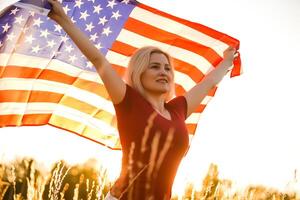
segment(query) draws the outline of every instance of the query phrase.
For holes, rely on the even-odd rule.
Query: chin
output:
[[[162,88],[164,89],[160,89],[159,92],[162,94],[166,94],[167,95],[170,91],[170,89],[168,88]]]

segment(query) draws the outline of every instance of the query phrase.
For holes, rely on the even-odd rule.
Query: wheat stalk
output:
[[[61,162],[59,162],[53,173],[53,175],[51,179],[49,191],[49,195],[48,196],[50,200],[58,200],[58,196],[62,183],[70,168],[71,167],[67,168],[65,173],[63,173],[64,166],[63,164],[60,168]]]

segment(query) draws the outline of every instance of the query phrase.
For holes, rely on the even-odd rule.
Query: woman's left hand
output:
[[[223,54],[224,58],[224,60],[229,62],[232,63],[235,57],[236,51],[236,49],[232,47],[228,47],[224,52]]]

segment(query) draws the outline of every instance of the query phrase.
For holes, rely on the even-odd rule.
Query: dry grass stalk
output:
[[[129,155],[129,161],[128,165],[129,177],[129,184],[127,188],[129,188],[129,199],[132,199],[133,188],[131,186],[135,179],[134,180],[133,165],[134,163],[133,156],[135,148],[135,144],[133,141],[131,144]],[[121,197],[123,194],[122,192]]]
[[[96,191],[97,196],[97,200],[100,200],[101,196],[103,199],[104,194],[103,196],[103,191],[106,183],[107,177],[107,169],[106,169],[102,167],[100,168],[99,181],[99,185],[98,189],[99,188],[97,192]]]
[[[48,198],[51,200],[58,200],[58,196],[60,189],[62,185],[62,183],[70,168],[71,167],[67,168],[65,173],[63,173],[64,168],[65,168],[63,164],[60,168],[61,162],[59,162],[56,167],[53,173],[53,175],[51,179],[50,185]]]
[[[195,200],[195,186],[193,186],[191,196],[191,200]]]
[[[7,182],[3,182],[0,178],[0,200],[3,200],[5,194],[8,189],[10,184]]]
[[[153,123],[153,122],[155,118],[157,115],[156,111],[155,113],[154,111],[149,117],[147,122],[147,126],[146,126],[144,131],[144,135],[142,139],[141,149],[141,153],[144,153],[147,149],[147,144],[146,146],[147,142],[147,141],[149,137],[151,127],[152,129]]]
[[[168,132],[166,140],[162,149],[158,158],[155,172],[155,176],[157,176],[158,172],[159,169],[169,149],[172,143],[174,135],[175,130],[174,128],[170,128]]]
[[[155,167],[157,154],[158,152],[159,143],[161,134],[159,133],[161,132],[156,132],[156,133],[152,141],[149,162],[147,173],[147,181],[145,187],[147,192],[146,196],[149,197],[149,193],[151,188],[151,186],[153,175],[153,171]]]
[[[73,200],[78,200],[79,194],[79,184],[76,184],[74,190]]]
[[[88,196],[87,194],[87,200],[91,200],[92,199],[92,195],[94,191],[95,185],[95,181],[93,181],[92,184],[92,186],[90,190],[88,189],[87,188],[87,192]]]
[[[5,194],[8,189],[10,184],[8,183],[10,182],[7,182],[3,181],[5,170],[5,166],[1,164],[0,165],[0,200],[3,200]]]
[[[65,200],[64,196],[66,191],[68,190],[69,186],[69,185],[70,184],[66,183],[63,188],[62,192],[60,194],[60,200]]]
[[[36,192],[35,185],[35,170],[34,161],[32,160],[29,164],[29,179],[28,177],[26,178],[27,182],[27,200],[33,200],[35,197],[35,190]]]
[[[154,137],[151,145],[151,149],[149,165],[147,172],[147,177],[150,181],[155,165],[156,161],[156,159],[158,151],[160,136],[161,136],[160,132],[156,132],[155,136]]]
[[[7,178],[8,182],[12,184],[13,186],[13,198],[14,200],[18,199],[18,195],[16,193],[16,178],[15,169],[14,165],[11,165],[10,169],[7,174],[8,174]]]
[[[43,195],[45,188],[48,178],[48,175],[45,179],[43,176],[38,176],[36,182],[36,186],[37,184],[36,188],[37,192],[36,190],[36,199],[39,200],[43,200]]]

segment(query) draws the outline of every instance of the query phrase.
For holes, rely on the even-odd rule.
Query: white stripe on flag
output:
[[[114,115],[115,115],[115,111],[112,102],[93,93],[77,88],[73,86],[61,83],[51,81],[36,79],[9,78],[2,78],[0,81],[0,90],[17,90],[40,91],[44,91],[62,94],[64,94],[67,96],[72,97],[86,103],[98,108],[101,108],[106,111]]]
[[[52,59],[49,63],[49,58],[43,58],[34,56],[30,56],[21,54],[13,53],[15,54],[10,54],[0,53],[0,66],[7,66],[7,60],[9,60],[9,65],[14,66],[26,67],[40,69],[46,69],[55,71],[60,72],[73,77],[77,77],[77,76],[82,79],[86,80],[103,84],[103,83],[99,76],[97,72],[93,72],[85,70],[80,69],[69,64],[56,59]]]
[[[191,64],[191,65],[195,65],[196,64],[198,69],[204,74],[206,74],[212,67],[213,69],[212,64],[202,57],[197,54],[187,50],[174,46],[153,40],[149,38],[142,36],[127,30],[123,29],[117,38],[117,40],[135,47],[140,48],[144,46],[151,45],[156,46],[167,52],[173,57]]]
[[[15,114],[19,115],[26,114],[49,114],[58,115],[71,120],[78,122],[78,124],[83,124],[95,129],[102,130],[104,130],[102,132],[109,135],[113,134],[117,134],[117,130],[113,127],[109,125],[101,120],[92,117],[92,116],[72,108],[61,105],[60,105],[53,103],[0,103],[0,116],[3,115]]]
[[[10,103],[0,103],[0,115],[6,115],[15,114],[19,115],[26,114],[51,114],[57,105],[56,103],[22,103],[12,102],[14,103],[8,102]]]
[[[54,115],[58,115],[68,119],[70,119],[77,122],[99,130],[105,134],[111,135],[112,134],[117,134],[117,130],[113,127],[101,120],[94,118],[90,115],[79,111],[75,109],[61,105],[58,105],[53,113]]]
[[[131,13],[130,16],[131,17],[138,20],[171,33],[176,34],[187,39],[211,48],[215,50],[222,58],[223,56],[223,51],[228,48],[228,45],[203,33],[196,30],[190,27],[162,16],[158,15],[146,10],[139,7],[135,7]]]
[[[201,116],[201,113],[192,113],[186,120],[185,122],[191,124],[197,124]]]
[[[177,83],[181,85],[187,91],[193,87],[196,83],[196,82],[191,79],[187,74],[177,71],[175,71],[175,83]],[[129,57],[127,57],[121,54],[115,53],[117,52],[109,51],[106,57],[112,64],[121,65],[128,60],[129,60]]]

